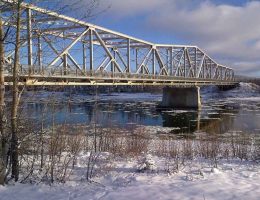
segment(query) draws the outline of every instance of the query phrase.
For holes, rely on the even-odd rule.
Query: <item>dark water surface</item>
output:
[[[105,94],[93,95],[68,95],[61,93],[38,92],[35,94],[27,93],[28,101],[24,103],[24,112],[33,119],[44,119],[44,124],[52,124],[53,120],[57,124],[86,124],[97,123],[104,127],[116,126],[125,127],[131,124],[150,126],[172,127],[175,133],[180,132],[191,133],[195,131],[204,131],[210,133],[241,132],[252,133],[260,133],[260,98],[259,87],[251,84],[241,83],[239,88],[228,91],[219,91],[214,87],[202,89],[202,108],[200,111],[192,110],[178,110],[170,109],[162,111],[157,111],[156,106],[161,102],[162,94],[136,93],[114,93],[109,95]]]

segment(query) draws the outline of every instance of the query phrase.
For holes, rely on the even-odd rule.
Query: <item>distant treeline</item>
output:
[[[260,86],[260,78],[252,77],[240,76],[236,76],[236,80],[240,82],[245,82],[252,83],[256,84]]]
[[[51,92],[53,91],[58,92],[67,92],[73,94],[78,93],[87,94],[106,93],[112,93],[117,92],[115,93],[122,92],[136,92],[134,93],[142,92],[157,93],[161,93],[163,87],[143,86],[31,86],[26,88],[27,91],[38,91],[43,90]]]

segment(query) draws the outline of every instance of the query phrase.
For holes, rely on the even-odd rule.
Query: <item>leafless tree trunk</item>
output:
[[[17,125],[17,117],[19,102],[19,98],[18,77],[18,72],[20,60],[20,55],[19,57],[20,51],[20,39],[21,19],[21,0],[17,0],[17,9],[16,28],[16,32],[15,53],[14,61],[13,74],[13,89],[12,94],[13,98],[12,99],[11,120],[11,154],[12,174],[12,178],[14,178],[16,182],[17,180],[18,182],[19,174],[19,169],[18,150],[18,146]]]
[[[0,185],[4,185],[5,181],[6,162],[7,152],[6,153],[7,139],[5,133],[5,101],[4,96],[5,92],[4,77],[4,41],[3,26],[2,19],[0,16]]]

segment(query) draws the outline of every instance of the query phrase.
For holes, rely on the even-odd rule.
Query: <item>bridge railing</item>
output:
[[[83,78],[90,79],[106,79],[111,80],[112,78],[115,82],[117,78],[118,79],[134,80],[136,81],[145,79],[152,81],[161,81],[165,80],[166,81],[182,79],[192,80],[197,81],[195,80],[229,81],[234,81],[234,74],[232,70],[222,72],[218,74],[216,72],[215,76],[209,77],[187,77],[183,76],[163,75],[159,75],[157,74],[153,75],[137,73],[125,73],[127,72],[121,73],[116,72],[114,73],[100,70],[96,71],[83,71],[79,69],[69,68],[66,70],[59,66],[45,67],[35,65],[33,66],[24,65],[20,65],[19,71],[19,75],[28,78],[32,77],[41,78],[80,78],[85,79]],[[12,74],[13,65],[9,64],[5,66],[5,74],[11,76]]]

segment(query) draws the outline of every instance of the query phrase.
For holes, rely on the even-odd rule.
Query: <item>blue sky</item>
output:
[[[222,1],[224,0],[102,0],[99,9],[110,7],[105,13],[99,15],[94,19],[91,22],[123,33],[156,43],[187,44],[196,45],[205,50],[209,55],[222,64],[228,65],[236,70],[237,74],[260,77],[260,1],[232,0]]]

